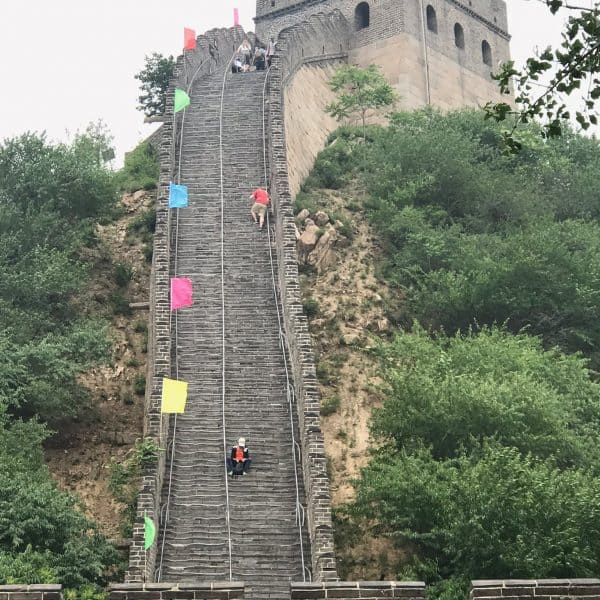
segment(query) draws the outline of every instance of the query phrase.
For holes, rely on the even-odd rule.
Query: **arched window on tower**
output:
[[[454,30],[455,44],[457,48],[463,49],[465,48],[465,44],[464,31],[462,27],[458,22],[454,26]]]
[[[370,23],[370,10],[368,2],[360,2],[355,9],[355,29],[358,30],[363,29],[369,27]]]
[[[485,64],[489,66],[492,66],[492,52],[490,44],[485,40],[483,40],[482,43],[482,59]]]
[[[431,5],[427,5],[426,9],[426,13],[427,29],[434,33],[438,33],[437,22],[436,11]]]

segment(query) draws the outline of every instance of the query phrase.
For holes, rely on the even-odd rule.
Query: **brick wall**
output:
[[[425,600],[425,584],[421,582],[390,582],[377,581],[373,582],[334,582],[312,583],[291,583],[291,600],[322,600],[333,598],[340,600],[347,600],[359,598],[364,599],[391,598],[403,598],[407,600]]]
[[[112,584],[109,588],[109,600],[232,600],[244,597],[245,590],[243,582],[197,582],[176,584],[168,583],[134,584]]]
[[[19,584],[21,585],[0,585],[0,600],[63,600],[62,585],[49,584],[31,585]]]
[[[536,580],[520,579],[511,579],[507,580],[480,580],[472,581],[470,596],[471,600],[482,598],[486,600],[513,600],[539,598],[543,600],[551,600],[572,598],[596,600],[600,597],[600,579],[540,579]]]
[[[310,57],[312,61],[320,56],[321,60],[339,60],[339,49],[345,50],[347,25],[340,12],[334,14],[314,16],[305,25],[293,27],[280,35],[278,49],[273,59],[269,80],[268,113],[268,138],[270,166],[270,187],[274,209],[279,275],[279,287],[282,299],[284,320],[298,409],[303,471],[307,498],[307,513],[309,534],[311,543],[313,580],[324,581],[337,578],[334,550],[329,483],[326,470],[326,458],[322,433],[320,427],[320,401],[313,354],[307,321],[303,313],[301,293],[299,282],[292,200],[289,187],[284,121],[283,96],[285,84],[297,69]]]

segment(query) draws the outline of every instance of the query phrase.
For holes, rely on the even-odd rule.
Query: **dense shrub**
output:
[[[107,148],[107,136],[92,127],[84,134],[78,134],[70,145],[48,143],[43,136],[29,134],[4,142],[0,147],[0,346],[0,583],[61,583],[71,587],[102,584],[118,569],[119,556],[83,514],[74,498],[58,489],[44,464],[41,444],[49,434],[44,424],[56,427],[88,410],[87,392],[77,377],[92,365],[107,359],[110,348],[103,323],[89,321],[75,299],[86,288],[88,267],[83,258],[96,242],[94,231],[98,223],[114,215],[116,192],[113,175],[103,164],[102,154]]]
[[[125,155],[124,164],[123,168],[117,173],[116,179],[120,189],[127,192],[133,192],[139,190],[150,190],[155,188],[157,184],[159,175],[159,163],[157,154],[155,148],[147,142],[143,142],[130,152]]]

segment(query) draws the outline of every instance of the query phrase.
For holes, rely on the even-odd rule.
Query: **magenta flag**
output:
[[[176,310],[179,308],[192,306],[193,303],[192,298],[192,281],[188,278],[171,278],[171,310]]]
[[[239,25],[239,12],[238,8],[234,8],[234,27],[240,26]]]

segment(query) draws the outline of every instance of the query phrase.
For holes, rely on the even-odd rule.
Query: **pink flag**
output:
[[[184,50],[194,50],[196,47],[196,35],[194,30],[188,28],[184,28]]]
[[[234,8],[234,27],[240,26],[239,25],[239,12],[238,8]]]
[[[171,278],[171,310],[175,310],[179,308],[192,306],[193,303],[192,298],[192,281],[188,278]]]

